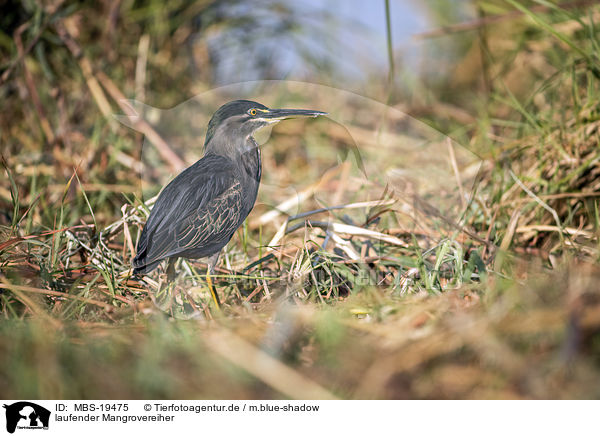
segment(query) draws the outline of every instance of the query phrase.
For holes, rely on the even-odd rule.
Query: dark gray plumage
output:
[[[261,165],[260,150],[252,135],[258,128],[295,116],[308,116],[315,117],[325,113],[317,111],[286,109],[269,109],[260,103],[244,100],[236,100],[221,106],[215,113],[209,123],[204,146],[205,152],[204,157],[182,172],[165,187],[158,197],[139,239],[137,253],[133,261],[134,273],[145,274],[156,268],[164,259],[212,257],[210,269],[214,268],[219,253],[246,218],[255,204],[261,176]]]

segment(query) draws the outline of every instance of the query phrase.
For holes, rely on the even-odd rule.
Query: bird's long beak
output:
[[[296,109],[268,109],[263,112],[259,117],[270,121],[278,121],[283,120],[288,118],[299,117],[316,117],[320,115],[327,115],[326,112],[310,110]]]

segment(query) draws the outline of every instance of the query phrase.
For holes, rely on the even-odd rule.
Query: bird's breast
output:
[[[243,176],[242,184],[244,196],[244,201],[248,214],[252,209],[256,200],[261,177],[261,167],[260,150],[257,146],[256,148],[247,152],[242,156]]]

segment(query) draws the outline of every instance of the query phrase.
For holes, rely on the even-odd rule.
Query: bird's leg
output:
[[[177,258],[169,258],[166,272],[167,276],[167,280],[169,283],[173,282],[176,273],[175,269],[175,265]]]
[[[214,254],[216,255],[211,256],[208,260],[208,266],[206,276],[206,281],[217,309],[220,309],[221,305],[219,297],[214,286],[212,282],[211,275],[214,274],[214,270],[219,257],[219,253]]]

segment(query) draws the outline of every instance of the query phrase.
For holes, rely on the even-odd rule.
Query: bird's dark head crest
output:
[[[285,119],[297,117],[314,117],[327,114],[325,112],[300,109],[271,109],[257,102],[246,100],[236,100],[221,106],[215,113],[209,122],[205,142],[205,152],[235,156],[242,154],[257,146],[256,141],[251,137],[254,132],[264,126],[275,123]]]
[[[205,146],[208,144],[214,135],[218,126],[230,117],[242,115],[246,114],[250,109],[259,109],[266,110],[267,107],[257,102],[246,100],[235,100],[222,105],[213,115],[208,125],[205,142]]]

